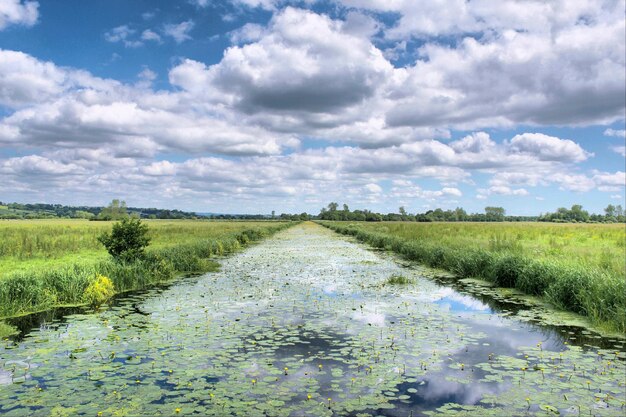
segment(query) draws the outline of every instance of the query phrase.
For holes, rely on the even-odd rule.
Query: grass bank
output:
[[[113,284],[116,293],[146,288],[152,285],[170,280],[179,274],[205,272],[215,268],[217,264],[211,258],[231,253],[252,242],[257,241],[289,226],[294,223],[263,222],[156,221],[148,223],[153,244],[149,246],[145,258],[134,262],[125,263],[112,260],[96,239],[99,234],[111,228],[111,223],[100,223],[62,220],[54,221],[47,220],[4,223],[0,224],[0,239],[3,243],[4,252],[0,259],[0,281],[0,319],[48,309],[57,306],[85,304],[86,300],[86,291],[98,275],[107,277]],[[1,326],[0,331],[7,333],[6,326]],[[12,240],[20,245],[5,244]]]
[[[580,229],[570,226],[566,229],[551,229],[563,225],[499,225],[472,224],[454,225],[456,229],[448,234],[441,233],[447,224],[350,224],[335,222],[320,222],[324,226],[339,233],[356,237],[360,241],[381,249],[392,250],[409,260],[450,271],[462,278],[469,277],[481,278],[502,287],[516,288],[528,294],[540,296],[559,308],[587,316],[596,325],[611,331],[626,332],[626,279],[624,269],[618,270],[624,259],[624,227],[607,228],[603,225],[585,225]],[[569,239],[587,240],[585,233],[589,234],[592,227],[591,235],[604,235],[604,239],[591,239],[588,245],[572,245],[573,249],[568,253],[561,247],[559,252],[551,252],[550,245],[542,245],[537,236],[544,234],[557,236],[570,235]],[[604,253],[617,258],[609,263]],[[525,233],[536,238],[525,238]]]

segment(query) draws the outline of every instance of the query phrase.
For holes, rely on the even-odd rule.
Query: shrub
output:
[[[117,260],[128,261],[133,261],[143,257],[145,248],[149,244],[148,229],[147,225],[143,224],[139,218],[125,218],[114,224],[111,233],[105,233],[99,236],[98,240],[105,246],[110,255]]]
[[[113,282],[108,277],[98,274],[97,273],[94,280],[85,290],[83,296],[83,300],[91,306],[98,307],[111,298],[115,294]]]

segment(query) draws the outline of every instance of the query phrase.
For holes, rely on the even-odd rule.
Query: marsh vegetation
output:
[[[557,307],[587,316],[598,326],[622,332],[626,332],[626,321],[625,230],[623,225],[573,225],[532,223],[518,224],[505,223],[497,224],[473,223],[364,223],[322,222],[326,226],[379,248],[394,251],[409,260],[450,271],[460,278],[474,277],[484,279],[502,287],[516,288],[528,294],[541,296]]]
[[[216,268],[215,258],[235,251],[249,243],[258,240],[286,227],[290,223],[268,222],[151,221],[144,221],[143,226],[133,220],[127,220],[131,225],[136,224],[135,233],[144,226],[144,235],[137,235],[133,246],[125,249],[108,233],[115,223],[80,220],[33,220],[5,222],[0,229],[0,318],[37,311],[63,305],[92,304],[97,294],[103,295],[111,292],[95,285],[100,275],[111,282],[116,293],[145,288],[155,284],[167,281],[180,274],[202,273]],[[102,241],[110,245],[112,256],[108,254]],[[151,245],[144,249],[148,241]]]
[[[502,303],[493,303],[437,283],[437,271],[414,265],[410,268],[400,266],[391,255],[367,249],[318,226],[303,223],[225,259],[219,272],[179,280],[169,287],[153,289],[119,298],[111,307],[95,313],[71,315],[48,320],[0,344],[0,413],[9,416],[36,415],[254,415],[291,416],[373,415],[398,416],[479,415],[483,416],[560,414],[611,416],[623,415],[626,348],[622,339],[604,338],[592,331],[567,327],[537,326],[522,319],[532,307]],[[385,285],[392,276],[404,277],[415,285]]]

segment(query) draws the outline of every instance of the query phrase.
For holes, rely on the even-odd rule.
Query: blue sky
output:
[[[536,214],[579,203],[594,213],[608,204],[624,204],[626,74],[624,1],[490,1],[324,0],[54,1],[0,0],[0,201],[101,205],[119,197],[132,206],[153,206],[207,212],[317,212],[330,201],[387,212],[404,205],[410,213],[461,206],[472,212],[490,205],[501,205],[511,214]]]

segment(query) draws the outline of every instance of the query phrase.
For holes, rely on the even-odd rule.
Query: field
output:
[[[475,223],[411,223],[401,222],[379,223],[358,223],[324,222],[325,225],[338,232],[355,236],[360,240],[381,248],[386,248],[399,253],[410,259],[451,271],[462,277],[476,277],[486,279],[504,287],[515,287],[529,294],[543,296],[558,307],[588,316],[597,324],[622,331],[626,330],[625,242],[626,238],[624,226],[620,224]]]
[[[170,279],[178,273],[206,271],[216,266],[209,258],[231,252],[251,241],[257,240],[285,227],[289,223],[269,222],[233,222],[178,220],[146,220],[151,240],[146,259],[132,264],[121,264],[112,261],[97,237],[104,232],[111,229],[112,222],[91,222],[83,220],[46,220],[0,221],[0,318],[48,308],[57,305],[80,304],[86,288],[97,274],[105,275],[113,281],[117,292],[147,287],[151,284]]]
[[[112,222],[97,222],[75,219],[47,219],[45,220],[22,220],[0,221],[0,277],[15,271],[24,271],[36,268],[66,265],[69,262],[101,261],[107,259],[108,255],[102,244],[96,239],[100,234],[111,229]],[[277,225],[276,222],[233,221],[153,220],[143,220],[149,227],[150,249],[161,249],[206,239],[222,239],[231,237],[245,230],[266,230]]]

